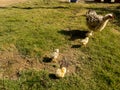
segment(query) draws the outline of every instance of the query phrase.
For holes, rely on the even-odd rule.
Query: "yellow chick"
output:
[[[57,62],[57,59],[59,55],[59,49],[55,49],[53,53],[52,52],[51,57],[53,62]]]
[[[63,78],[65,76],[66,72],[67,71],[65,67],[60,68],[62,69],[57,69],[56,73],[56,77],[61,78]]]
[[[86,38],[81,40],[81,44],[85,46],[86,46],[87,42],[88,44],[89,38],[90,37],[86,37]]]

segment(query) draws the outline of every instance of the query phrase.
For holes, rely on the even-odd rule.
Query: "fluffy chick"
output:
[[[93,35],[93,31],[89,31],[86,35],[88,37],[94,36]]]
[[[86,37],[86,38],[81,40],[81,45],[87,46],[85,45],[88,43],[89,39],[89,37]]]
[[[61,67],[63,68],[57,69],[56,73],[56,77],[61,78],[63,78],[65,76],[67,69],[65,67]]]
[[[51,58],[53,62],[57,62],[57,59],[59,55],[59,49],[55,49],[53,53],[51,54]]]

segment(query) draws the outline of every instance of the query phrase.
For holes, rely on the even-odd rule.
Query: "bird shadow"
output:
[[[10,7],[0,7],[0,9],[8,9]]]
[[[72,45],[71,48],[79,48],[83,45]]]
[[[68,39],[73,41],[77,39],[84,39],[89,31],[77,30],[62,30],[57,32],[59,33],[70,37],[70,38]]]
[[[20,6],[22,7],[18,6],[13,6],[9,7],[0,7],[0,9],[13,9],[11,8],[18,9],[28,10],[37,9],[69,9],[69,7],[65,6],[27,6],[29,7],[22,6],[24,7]]]
[[[37,6],[31,7],[32,6],[28,7],[24,7],[12,6],[12,8],[21,9],[31,10],[32,9],[41,9],[39,8],[44,9],[69,9],[69,7],[61,6],[54,6],[56,7],[50,6],[52,7],[48,6],[47,7],[45,6],[40,6],[42,7]]]
[[[49,73],[49,78],[52,79],[58,79],[60,78],[56,77],[56,75],[52,73],[50,75]]]
[[[48,63],[52,61],[52,58],[46,56],[43,58],[43,62]]]

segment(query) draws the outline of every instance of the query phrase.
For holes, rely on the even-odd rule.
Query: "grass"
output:
[[[42,0],[33,0],[20,4],[18,4],[3,8],[0,8],[0,51],[1,49],[0,59],[1,63],[0,64],[1,69],[0,70],[0,88],[4,90],[74,90],[120,90],[120,48],[120,24],[119,26],[120,18],[119,20],[120,9],[119,11],[120,5],[118,4],[110,4],[96,3],[98,4],[91,3],[87,4],[79,3],[63,3],[53,0],[50,2],[45,2]],[[70,47],[79,45],[79,36],[82,32],[87,30],[87,27],[85,23],[85,14],[88,9],[95,9],[97,13],[104,15],[108,13],[112,13],[115,15],[115,19],[107,24],[107,26],[102,32],[98,32],[94,33],[94,36],[90,40],[86,47],[74,48]],[[59,63],[44,62],[43,58],[47,55],[48,57],[51,51],[56,48],[59,48],[61,54],[60,61],[65,57],[68,64],[69,64],[67,68],[69,72],[68,71],[64,79],[56,79],[54,76],[55,70],[59,67]],[[76,39],[71,40],[72,36]]]

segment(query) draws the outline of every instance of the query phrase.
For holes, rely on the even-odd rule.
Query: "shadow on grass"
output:
[[[48,6],[50,7],[46,6],[48,7],[44,6],[36,7],[38,6],[34,7],[23,7],[13,6],[10,8],[23,9],[29,10],[34,9],[69,9],[69,7],[61,6],[53,6],[55,7],[52,6]]]
[[[49,73],[49,78],[52,79],[58,79],[60,78],[56,77],[56,75],[52,73],[50,75]]]
[[[36,6],[31,7],[33,6],[28,7],[30,6],[26,7],[23,7],[14,6],[10,7],[0,7],[0,9],[11,9],[9,8],[13,9],[11,8],[20,9],[26,10],[39,9],[69,9],[69,7],[61,6],[42,6],[36,7],[38,6],[34,7]]]
[[[72,45],[71,49],[72,48],[80,48],[82,46],[80,45]]]
[[[84,39],[86,36],[86,34],[90,31],[77,30],[68,30],[70,31],[66,30],[60,30],[62,31],[58,31],[58,33],[68,36],[70,36],[70,38],[69,40]]]
[[[50,58],[46,56],[46,57],[43,58],[43,62],[48,63],[52,61],[52,58]]]
[[[8,9],[10,7],[0,7],[0,9]]]

